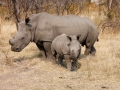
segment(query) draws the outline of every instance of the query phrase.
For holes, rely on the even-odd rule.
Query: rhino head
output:
[[[68,44],[70,52],[70,58],[74,60],[78,59],[81,52],[81,46],[79,42],[79,37],[81,36],[77,36],[77,38],[74,34],[73,36],[67,36],[67,37],[70,41],[70,43]]]
[[[27,46],[30,42],[31,41],[32,41],[31,29],[31,25],[29,23],[28,25],[29,18],[24,21],[20,21],[22,22],[18,23],[18,28],[17,32],[12,39],[9,40],[9,44],[11,45],[11,50],[17,52],[19,52]]]

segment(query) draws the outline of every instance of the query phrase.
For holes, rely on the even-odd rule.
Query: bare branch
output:
[[[14,8],[14,12],[15,18],[18,24],[18,22],[20,22],[19,18],[18,17],[19,13],[19,9],[18,9],[16,0],[12,0]]]

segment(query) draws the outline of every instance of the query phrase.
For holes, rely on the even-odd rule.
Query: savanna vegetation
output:
[[[105,90],[103,89],[111,90],[120,90],[120,1],[118,0],[101,0],[97,3],[93,2],[90,2],[93,0],[0,0],[0,90]],[[64,15],[73,14],[84,17],[87,17],[93,20],[97,26],[99,30],[100,34],[99,35],[99,42],[96,42],[95,45],[97,51],[95,56],[88,56],[85,58],[83,58],[83,55],[85,47],[82,47],[82,50],[81,55],[78,61],[78,70],[72,72],[66,71],[65,67],[61,67],[57,65],[53,65],[52,63],[45,60],[42,60],[42,56],[40,51],[38,49],[34,43],[30,43],[27,47],[20,52],[12,52],[8,40],[13,37],[17,30],[16,26],[18,22],[18,20],[23,20],[28,16],[31,14],[35,13],[39,13],[40,12],[48,12],[52,14],[59,15]]]

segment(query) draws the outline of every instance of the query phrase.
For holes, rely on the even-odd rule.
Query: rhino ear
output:
[[[30,20],[29,17],[25,19],[25,23],[28,24]]]
[[[27,26],[32,27],[31,23],[30,25],[29,22],[30,21],[29,17],[25,19],[25,22]]]
[[[66,37],[71,41],[72,41],[71,37],[69,36]]]
[[[79,40],[81,36],[82,35],[78,35],[77,38],[78,42]]]

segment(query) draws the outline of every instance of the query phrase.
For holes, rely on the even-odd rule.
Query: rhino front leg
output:
[[[51,42],[43,42],[43,45],[45,49],[47,57],[48,58],[46,59],[51,61],[53,57],[52,55],[51,46]]]
[[[46,60],[47,56],[44,46],[42,44],[36,43],[36,45],[41,52],[42,56],[42,58],[45,58]]]
[[[57,63],[56,58],[57,53],[54,49],[52,45],[51,48],[51,50],[53,58],[52,56],[53,60],[52,61],[54,65],[55,64]]]
[[[69,60],[69,55],[64,55],[64,58],[66,62],[67,70],[68,71],[72,71],[72,64],[70,58]]]
[[[74,60],[72,63],[72,71],[77,70],[77,60]]]
[[[63,63],[63,57],[59,56],[58,59],[58,64],[62,66],[64,66]]]

